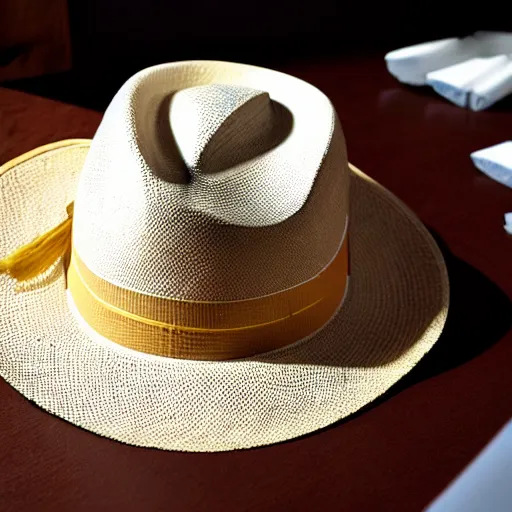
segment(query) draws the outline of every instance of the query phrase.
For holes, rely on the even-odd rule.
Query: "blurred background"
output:
[[[228,60],[265,66],[286,71],[287,67],[332,59],[351,58],[371,54],[383,55],[388,51],[403,46],[439,38],[469,35],[477,30],[510,30],[510,21],[504,10],[482,11],[482,7],[474,8],[461,3],[451,6],[444,2],[417,3],[406,0],[375,2],[323,0],[295,1],[262,0],[250,2],[230,0],[222,2],[207,0],[183,1],[129,0],[0,0],[0,86],[21,90],[102,111],[125,80],[138,70],[157,63],[188,59],[207,59]]]

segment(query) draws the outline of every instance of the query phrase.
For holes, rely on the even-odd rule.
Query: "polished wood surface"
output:
[[[0,165],[13,158],[44,144],[70,138],[88,138],[93,136],[102,117],[100,113],[65,104],[12,90],[0,88]]]
[[[409,205],[432,231],[444,251],[451,277],[452,303],[445,332],[430,354],[384,397],[352,417],[322,431],[293,441],[253,450],[213,454],[173,453],[127,446],[86,432],[35,407],[0,379],[0,511],[59,510],[177,510],[181,511],[376,510],[402,511],[421,510],[455,477],[512,415],[510,362],[512,358],[511,306],[512,290],[512,238],[503,231],[503,213],[512,210],[512,190],[493,182],[474,168],[468,155],[473,151],[509,139],[512,131],[512,105],[508,100],[488,111],[474,113],[454,106],[428,91],[403,87],[388,75],[381,57],[289,65],[281,69],[315,84],[333,100],[345,132],[350,161],[383,184]],[[6,90],[0,90],[0,163],[34,147],[60,138],[93,136],[100,114]]]

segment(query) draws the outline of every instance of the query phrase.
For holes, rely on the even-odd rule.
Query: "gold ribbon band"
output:
[[[285,291],[255,299],[224,302],[198,302],[169,299],[145,295],[122,288],[105,281],[90,271],[74,250],[68,273],[68,286],[76,307],[82,317],[95,331],[112,341],[132,349],[156,355],[186,359],[221,360],[245,357],[272,350],[294,343],[321,328],[333,315],[343,299],[348,278],[348,236],[337,255],[326,269],[312,280]]]

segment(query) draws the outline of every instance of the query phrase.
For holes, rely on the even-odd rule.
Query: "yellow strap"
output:
[[[71,203],[67,208],[68,218],[51,230],[38,237],[29,243],[19,248],[6,257],[0,260],[0,273],[6,273],[18,281],[26,281],[34,278],[48,270],[60,257],[68,257],[71,247],[71,234],[73,210],[74,203]]]

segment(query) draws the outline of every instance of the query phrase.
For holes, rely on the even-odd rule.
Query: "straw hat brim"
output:
[[[204,452],[251,448],[296,438],[336,422],[375,400],[415,366],[439,338],[447,316],[449,293],[447,272],[440,250],[422,223],[402,202],[362,172],[351,166],[350,247],[352,268],[347,296],[336,316],[318,333],[287,348],[241,360],[214,362],[172,359],[138,353],[102,338],[76,317],[66,291],[65,276],[61,261],[26,290],[7,275],[0,275],[0,375],[20,393],[47,411],[92,432],[133,445],[173,450]],[[45,146],[18,158],[0,168],[0,258],[61,222],[66,216],[65,206],[73,199],[77,179],[88,149],[88,141],[72,140]]]

